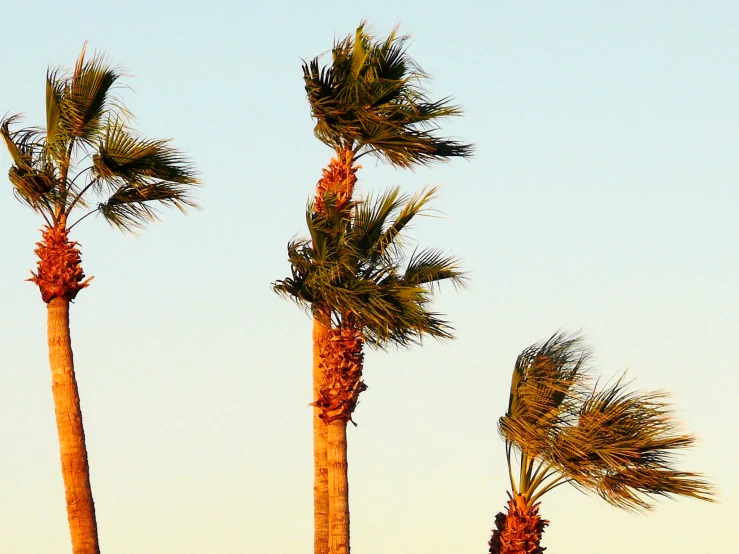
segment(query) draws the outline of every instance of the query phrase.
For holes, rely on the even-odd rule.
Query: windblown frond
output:
[[[410,258],[406,269],[403,276],[403,283],[411,285],[424,285],[437,286],[443,281],[447,280],[458,287],[464,285],[464,280],[458,268],[458,262],[455,258],[435,249],[427,249],[414,252]]]
[[[111,66],[103,54],[96,53],[89,60],[85,59],[84,47],[72,76],[64,82],[64,94],[62,98],[60,127],[69,138],[77,138],[91,145],[106,129],[108,122],[119,118],[127,112],[118,98],[113,92],[115,83],[122,75],[121,69]]]
[[[452,104],[450,97],[431,102],[423,87],[428,77],[405,51],[409,36],[397,36],[397,26],[385,40],[378,40],[366,32],[363,21],[353,37],[349,36],[334,44],[331,65],[320,67],[319,57],[303,64],[305,87],[313,116],[316,121],[314,132],[319,139],[336,150],[349,149],[360,155],[372,153],[394,165],[408,167],[459,156],[466,157],[472,155],[472,145],[436,136],[441,118],[461,115],[461,107]]]
[[[185,214],[188,207],[197,207],[196,203],[190,198],[191,192],[189,187],[170,182],[157,182],[146,184],[124,184],[105,201],[98,204],[98,210],[108,223],[124,231],[131,231],[143,227],[145,223],[157,221],[159,217],[157,206],[168,206],[175,207]]]

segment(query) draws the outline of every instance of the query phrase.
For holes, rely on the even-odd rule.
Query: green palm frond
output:
[[[142,139],[134,136],[121,121],[115,120],[108,125],[93,157],[93,174],[102,181],[116,185],[122,182],[149,182],[164,181],[181,184],[197,184],[196,172],[189,161],[178,151],[170,147],[168,140]]]
[[[16,115],[0,120],[0,133],[13,161],[12,165],[8,172],[8,176],[13,188],[13,192],[18,200],[38,213],[50,213],[54,204],[58,199],[58,184],[56,168],[47,159],[43,134],[43,130],[31,127],[11,132],[9,126],[16,123],[21,119]]]
[[[363,21],[353,37],[349,36],[337,42],[332,48],[332,65],[320,67],[319,57],[303,64],[305,87],[313,116],[316,121],[314,132],[319,139],[336,150],[351,149],[359,156],[370,153],[400,167],[407,167],[460,156],[467,157],[472,154],[472,145],[436,136],[441,119],[461,115],[461,107],[452,104],[450,97],[431,102],[423,87],[428,77],[405,51],[409,36],[397,36],[397,26],[385,40],[378,40],[366,32]]]
[[[455,258],[435,249],[425,249],[413,253],[409,259],[408,264],[403,276],[403,282],[412,285],[424,285],[437,286],[443,281],[450,281],[456,288],[465,285],[465,278],[459,269],[459,261]]]
[[[64,130],[67,137],[81,140],[89,144],[93,143],[105,129],[107,121],[111,115],[115,120],[127,113],[119,99],[113,92],[115,83],[122,75],[121,70],[110,65],[104,55],[96,52],[89,60],[85,58],[85,49],[84,47],[71,78],[64,79],[64,93],[60,104],[61,110],[60,129]]]
[[[20,169],[27,170],[31,170],[44,162],[44,151],[43,130],[33,127],[25,128],[12,132],[10,130],[10,125],[17,124],[21,119],[20,115],[16,114],[0,120],[0,134],[13,160],[14,165]]]
[[[292,299],[311,313],[317,305],[329,312],[336,321],[349,317],[362,329],[366,340],[371,346],[382,347],[388,344],[404,345],[419,342],[425,334],[445,340],[452,337],[452,328],[440,315],[430,310],[433,288],[442,280],[449,280],[456,285],[464,284],[464,278],[456,259],[431,250],[412,254],[409,260],[401,245],[401,233],[414,216],[422,212],[433,197],[433,190],[410,197],[401,196],[397,187],[375,197],[370,196],[342,210],[336,209],[333,195],[329,192],[324,199],[325,211],[317,215],[309,203],[306,216],[311,239],[291,241],[288,246],[288,257],[291,264],[291,276],[274,284],[275,291]]]
[[[47,121],[46,132],[46,143],[51,146],[50,153],[58,162],[62,159],[64,142],[59,140],[59,129],[62,113],[62,105],[64,98],[66,85],[63,80],[58,78],[58,71],[51,70],[47,71],[46,88],[46,117]]]
[[[156,206],[168,206],[175,207],[185,214],[187,210],[198,206],[190,197],[191,193],[190,187],[184,186],[171,182],[155,182],[157,183],[139,184],[135,185],[128,183],[121,186],[105,201],[98,204],[97,210],[108,223],[122,230],[131,232],[142,227],[147,223],[157,221],[160,217]]]
[[[699,474],[682,472],[675,469],[681,451],[694,445],[695,438],[681,430],[664,392],[633,392],[622,376],[611,384],[601,388],[591,380],[586,363],[589,353],[578,336],[567,336],[559,332],[548,340],[528,348],[519,357],[514,368],[508,411],[499,421],[499,429],[506,442],[506,450],[514,492],[522,493],[532,504],[545,493],[560,484],[568,482],[583,492],[595,492],[614,506],[631,510],[648,509],[653,496],[687,496],[709,501],[712,495],[712,488]],[[515,483],[511,452],[519,451],[520,462],[519,481]]]
[[[435,186],[412,196],[400,195],[400,187],[392,187],[373,201],[371,197],[365,202],[359,203],[354,212],[354,216],[350,239],[369,262],[368,267],[370,271],[377,263],[375,257],[403,255],[397,250],[403,248],[402,233],[415,217],[429,212],[428,206],[438,190]]]
[[[353,224],[351,228],[352,235],[350,239],[359,251],[366,255],[373,250],[384,252],[389,245],[398,244],[389,236],[381,240],[382,235],[387,235],[389,220],[393,220],[393,224],[401,225],[397,218],[397,213],[407,202],[407,197],[401,196],[399,187],[394,187],[379,195],[375,201],[367,201],[359,203],[356,207],[353,214]]]
[[[18,200],[35,211],[41,213],[49,212],[55,200],[55,174],[46,172],[34,170],[25,170],[13,165],[9,170],[8,175],[10,181],[14,188],[13,189],[14,194]]]

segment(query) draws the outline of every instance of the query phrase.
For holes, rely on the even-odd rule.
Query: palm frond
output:
[[[14,163],[9,170],[8,175],[10,181],[13,186],[13,193],[19,201],[38,213],[53,215],[52,207],[59,199],[57,187],[58,183],[55,167],[47,161],[46,148],[42,130],[34,127],[26,128],[11,132],[9,126],[21,120],[17,114],[0,120],[0,133]]]
[[[42,130],[32,127],[24,128],[11,133],[9,126],[17,123],[22,119],[18,113],[0,120],[0,133],[11,157],[14,163],[18,168],[25,169],[29,169],[36,165],[41,159],[41,152],[43,145]]]
[[[569,335],[559,332],[545,341],[531,346],[522,352],[517,359],[513,372],[507,414],[499,421],[499,429],[504,438],[522,450],[541,451],[543,442],[562,426],[569,424],[574,416],[574,411],[582,396],[583,390],[589,380],[587,364],[589,353],[578,335]]]
[[[98,204],[97,210],[109,224],[124,231],[133,232],[149,222],[154,222],[159,220],[158,206],[175,207],[185,214],[188,208],[197,208],[197,203],[190,197],[191,191],[190,187],[163,181],[161,182],[134,185],[130,183],[123,184],[104,202]]]
[[[60,105],[61,116],[59,128],[65,132],[67,139],[79,139],[90,145],[104,131],[106,119],[111,116],[115,118],[125,117],[127,112],[120,99],[114,92],[116,83],[123,74],[120,68],[112,66],[103,54],[97,52],[89,59],[85,58],[86,50],[84,46],[71,77],[64,77],[60,70],[52,72],[59,79],[52,81],[52,88],[63,87],[63,93]]]
[[[392,245],[397,244],[403,232],[415,217],[425,212],[438,191],[437,187],[433,187],[425,189],[409,198],[404,197],[392,206],[392,211],[394,218],[392,222],[377,238],[372,245],[377,251],[384,252]]]
[[[47,118],[46,133],[47,143],[54,144],[57,136],[61,115],[61,103],[63,102],[64,86],[57,77],[56,72],[47,70],[46,87],[46,120]]]
[[[424,249],[426,250],[415,251],[410,258],[403,276],[403,282],[408,284],[437,286],[443,281],[449,281],[457,288],[463,287],[466,282],[466,277],[460,269],[460,263],[458,259],[435,249]]]
[[[595,483],[594,491],[602,498],[615,507],[634,512],[650,510],[654,507],[650,500],[655,497],[674,498],[682,496],[710,502],[714,501],[715,489],[706,481],[704,476],[698,473],[678,471],[664,468],[643,468],[630,468],[626,471],[610,473],[605,475]]]
[[[393,187],[379,195],[375,200],[371,194],[364,200],[358,203],[353,213],[352,224],[347,230],[351,234],[346,239],[357,248],[360,256],[367,258],[370,264],[375,264],[378,258],[384,255],[389,247],[400,244],[395,239],[399,233],[389,236],[387,234],[389,226],[388,221],[392,221],[392,225],[399,224],[397,216],[398,212],[407,204],[408,198],[400,194],[400,187]]]
[[[122,121],[116,120],[109,123],[93,157],[93,172],[101,180],[116,184],[120,182],[130,182],[135,183],[144,182],[165,181],[173,183],[194,185],[198,183],[195,169],[185,156],[169,145],[169,140],[142,139],[132,135]]]

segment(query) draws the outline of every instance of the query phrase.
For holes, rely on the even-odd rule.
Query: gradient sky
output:
[[[288,275],[285,243],[304,230],[304,206],[332,151],[315,139],[302,84],[301,60],[321,54],[365,18],[380,35],[397,23],[414,37],[409,52],[432,76],[432,95],[456,97],[466,115],[445,125],[444,132],[477,144],[476,157],[410,173],[363,158],[360,192],[401,184],[408,193],[427,185],[442,185],[436,206],[445,216],[419,220],[411,234],[420,244],[449,250],[462,258],[472,280],[465,291],[443,287],[436,307],[455,322],[457,341],[367,355],[364,394],[348,434],[353,554],[473,554],[486,552],[494,517],[506,501],[507,473],[496,421],[506,408],[511,368],[519,351],[561,329],[584,331],[604,378],[626,368],[640,389],[665,388],[673,393],[679,416],[701,440],[680,467],[706,472],[719,489],[719,502],[663,501],[646,517],[620,512],[597,498],[561,487],[543,498],[542,515],[552,521],[542,542],[552,553],[587,554],[725,552],[738,542],[739,379],[738,132],[739,118],[739,5],[734,1],[509,2],[486,1],[439,4],[417,1],[253,3],[131,0],[122,2],[1,2],[0,113],[24,112],[31,125],[42,125],[46,66],[72,66],[85,40],[129,69],[124,99],[148,137],[169,137],[193,158],[203,175],[202,210],[185,217],[173,212],[138,237],[125,236],[90,217],[71,236],[82,244],[84,271],[96,278],[72,306],[72,333],[103,552],[139,554],[308,553],[312,546],[311,358],[310,319],[271,291],[270,282]],[[0,438],[0,553],[52,554],[70,551],[45,340],[45,307],[28,278],[41,220],[15,201],[5,176],[0,191]],[[11,158],[1,149],[0,168],[4,176]]]

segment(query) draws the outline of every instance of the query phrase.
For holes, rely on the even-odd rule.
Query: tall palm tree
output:
[[[313,202],[308,206],[307,221],[311,238],[290,242],[288,252],[293,275],[274,284],[275,291],[288,297],[310,311],[326,332],[315,345],[319,380],[316,384],[314,407],[327,427],[327,474],[329,486],[329,552],[338,554],[349,553],[349,524],[346,427],[357,404],[359,395],[366,387],[362,381],[363,345],[382,348],[390,344],[405,346],[419,342],[423,334],[442,339],[451,338],[451,327],[439,315],[429,309],[433,288],[442,281],[449,281],[455,285],[463,284],[464,278],[455,259],[436,250],[416,250],[408,257],[404,251],[402,237],[405,227],[426,209],[436,190],[432,189],[410,197],[401,195],[397,187],[377,197],[347,204],[330,192],[323,196],[324,208],[318,213]]]
[[[47,305],[49,358],[52,376],[52,389],[61,455],[61,461],[72,547],[75,554],[99,553],[96,518],[89,476],[89,468],[70,338],[69,306],[80,290],[88,286],[91,278],[85,279],[78,244],[69,239],[70,230],[89,215],[98,214],[113,226],[125,231],[132,231],[157,218],[156,205],[174,206],[182,211],[196,205],[191,197],[193,186],[198,183],[193,166],[165,140],[144,139],[128,127],[129,114],[115,91],[122,71],[110,65],[102,54],[96,54],[86,60],[84,46],[73,70],[70,74],[59,68],[49,69],[46,82],[46,128],[32,127],[11,131],[11,126],[19,121],[17,114],[0,120],[0,132],[12,158],[9,176],[16,198],[43,218],[45,225],[36,253],[39,257],[38,268],[29,280],[39,286],[43,300]]]
[[[558,333],[547,340],[529,347],[518,357],[513,372],[508,410],[499,421],[499,430],[505,442],[511,489],[506,513],[497,514],[489,552],[493,554],[539,554],[545,549],[539,545],[547,522],[539,514],[539,501],[544,494],[567,482],[583,492],[594,492],[615,507],[633,511],[649,510],[651,497],[685,496],[710,501],[714,491],[700,474],[675,469],[678,452],[694,445],[695,437],[682,431],[674,417],[665,392],[630,392],[622,376],[604,387],[592,380],[587,363],[589,354],[579,337]]]
[[[472,152],[472,145],[436,136],[441,119],[461,115],[461,109],[446,98],[432,102],[423,88],[429,77],[405,51],[409,36],[399,36],[397,27],[385,38],[380,41],[367,32],[365,22],[361,22],[354,36],[349,36],[333,44],[331,64],[322,66],[319,56],[303,64],[305,88],[315,123],[314,134],[323,142],[335,150],[335,154],[317,185],[314,207],[317,214],[322,213],[325,193],[331,190],[338,204],[351,202],[359,167],[355,162],[368,153],[398,167],[409,168],[455,157],[469,157]],[[327,426],[319,417],[320,411],[316,408],[314,412],[314,554],[328,554],[328,533]],[[314,309],[314,402],[318,401],[318,383],[322,380],[319,344],[327,340],[328,330],[321,322],[326,320],[327,307],[315,305]]]

